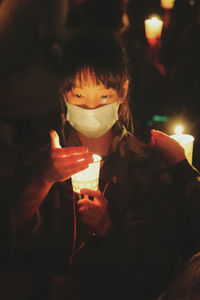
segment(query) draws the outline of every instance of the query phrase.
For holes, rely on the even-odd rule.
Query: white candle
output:
[[[99,178],[100,164],[101,158],[99,155],[93,154],[93,163],[89,164],[88,168],[75,174],[71,176],[72,181],[73,191],[77,193],[80,193],[80,190],[83,189],[98,190]]]
[[[171,137],[177,141],[184,149],[186,157],[189,163],[192,164],[193,154],[193,148],[194,138],[193,136],[188,134],[184,134],[182,133],[183,127],[180,125],[175,128],[175,135],[171,135]]]
[[[159,39],[161,35],[163,25],[163,21],[154,16],[154,17],[145,20],[145,34],[147,39]]]
[[[175,6],[174,5],[175,0],[161,0],[161,6],[165,9],[171,9]]]

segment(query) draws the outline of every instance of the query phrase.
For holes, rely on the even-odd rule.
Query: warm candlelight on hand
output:
[[[154,16],[154,17],[145,20],[145,32],[146,38],[151,40],[154,39],[159,39],[161,35],[163,25],[163,21]]]
[[[183,134],[183,129],[182,125],[177,125],[175,129],[175,135],[171,135],[171,137],[177,141],[184,149],[186,157],[189,163],[192,164],[193,151],[193,147],[194,137],[190,135],[186,134]]]
[[[89,164],[88,168],[75,174],[71,176],[73,189],[74,192],[79,193],[81,189],[85,189],[98,190],[99,177],[100,165],[101,158],[99,155],[93,154],[93,158],[94,162],[90,164]]]
[[[161,6],[165,9],[172,9],[174,5],[175,0],[161,0]]]

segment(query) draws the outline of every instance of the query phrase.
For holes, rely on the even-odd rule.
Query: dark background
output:
[[[93,28],[121,33],[128,52],[131,78],[130,91],[130,104],[134,119],[135,135],[143,141],[149,142],[151,128],[162,130],[168,134],[173,134],[173,126],[181,122],[185,128],[185,133],[192,134],[195,138],[193,157],[193,165],[200,169],[200,66],[200,45],[199,0],[176,0],[174,7],[170,12],[171,19],[168,27],[164,26],[160,42],[154,49],[150,48],[144,34],[144,20],[152,14],[157,14],[164,19],[165,11],[160,5],[160,0],[67,0],[0,0],[0,187],[1,191],[0,204],[0,263],[2,274],[0,271],[1,295],[2,300],[13,299],[13,293],[20,292],[23,300],[23,293],[28,293],[29,285],[29,279],[24,285],[24,277],[21,272],[22,282],[19,275],[8,272],[12,268],[13,256],[10,238],[10,209],[17,198],[17,192],[20,187],[20,181],[25,175],[19,173],[19,166],[27,161],[38,148],[44,147],[49,141],[49,130],[53,128],[59,131],[60,123],[60,105],[59,82],[53,67],[57,54],[57,45],[66,35],[68,30],[81,27]],[[122,15],[127,14],[129,18],[129,27],[123,32]],[[165,121],[156,121],[154,115],[165,116]]]

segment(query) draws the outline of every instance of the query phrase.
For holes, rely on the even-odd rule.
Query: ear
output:
[[[123,103],[125,101],[128,91],[129,84],[129,80],[127,79],[126,79],[123,85],[123,94],[119,101],[119,104]]]

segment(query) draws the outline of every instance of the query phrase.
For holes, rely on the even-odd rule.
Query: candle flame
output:
[[[160,23],[160,20],[156,17],[154,16],[149,19],[153,22],[151,23],[158,24]]]
[[[182,125],[177,125],[174,130],[176,135],[181,135],[183,131],[183,129],[184,129]]]

